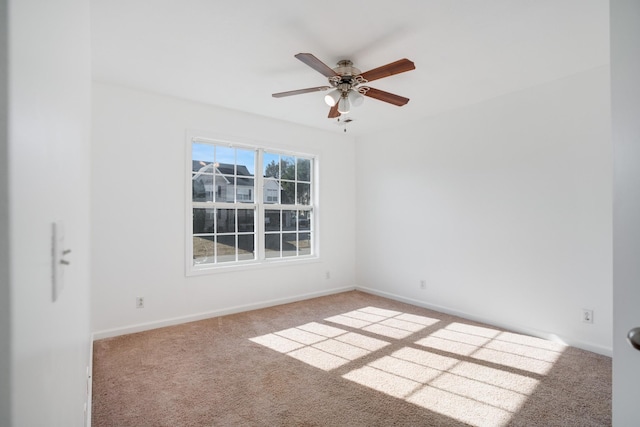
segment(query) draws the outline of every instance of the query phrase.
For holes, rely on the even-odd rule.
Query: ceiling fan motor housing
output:
[[[364,80],[356,78],[362,74],[361,70],[353,66],[352,60],[341,60],[336,64],[338,65],[332,69],[339,75],[328,78],[330,84],[342,92],[344,98],[351,89],[357,90],[356,87],[364,81]]]
[[[361,70],[353,66],[352,61],[348,60],[342,60],[337,63],[337,66],[333,70],[338,74],[343,77],[350,76],[354,77],[358,75],[362,74]]]

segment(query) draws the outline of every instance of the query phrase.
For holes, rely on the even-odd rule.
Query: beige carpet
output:
[[[98,341],[94,345],[92,426],[385,426],[611,426],[611,358],[599,355],[360,292],[356,291]]]

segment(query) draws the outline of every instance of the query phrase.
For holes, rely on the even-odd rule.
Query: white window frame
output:
[[[201,132],[188,131],[186,139],[186,184],[185,188],[186,224],[186,276],[209,274],[232,269],[243,269],[313,261],[317,261],[319,257],[318,218],[318,155],[288,150],[273,146],[209,136]],[[192,146],[193,142],[216,145],[220,145],[240,149],[255,151],[254,180],[254,203],[237,201],[232,203],[228,202],[194,202],[192,196]],[[217,263],[193,264],[193,208],[250,209],[254,207],[254,248],[255,258],[250,260],[240,260]],[[263,161],[265,152],[310,160],[311,198],[309,205],[292,204],[270,203],[264,202],[264,193]],[[308,231],[310,235],[310,254],[267,258],[265,248],[265,236],[270,233],[265,230],[265,210],[282,210],[309,211],[311,218]],[[280,234],[288,232],[281,228]],[[306,230],[296,230],[296,232],[307,232]],[[238,198],[236,189],[234,197]]]

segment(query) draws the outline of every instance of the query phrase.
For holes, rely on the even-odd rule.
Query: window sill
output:
[[[280,258],[257,261],[252,261],[244,263],[237,263],[226,265],[221,264],[204,267],[199,267],[189,266],[186,275],[188,277],[209,275],[221,273],[241,272],[269,268],[275,268],[290,267],[298,265],[311,264],[321,262],[320,257],[316,255],[301,257],[293,259],[284,259]]]

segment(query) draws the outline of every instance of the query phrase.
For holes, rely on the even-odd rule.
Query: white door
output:
[[[612,130],[614,150],[613,275],[614,288],[613,373],[613,423],[615,427],[640,426],[640,413],[637,409],[640,404],[640,351],[633,348],[627,340],[627,334],[632,328],[640,327],[640,0],[610,0],[612,110]]]

